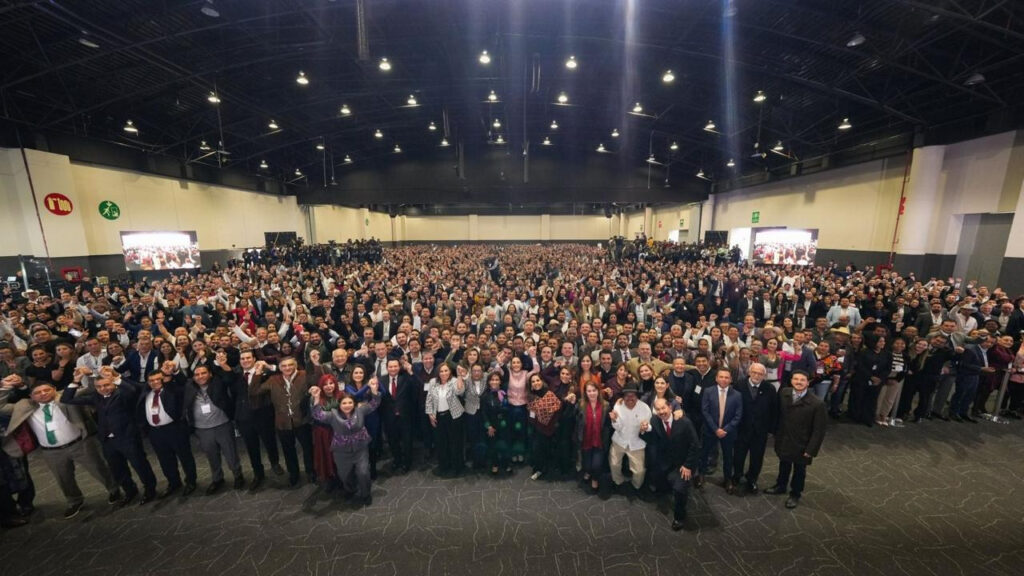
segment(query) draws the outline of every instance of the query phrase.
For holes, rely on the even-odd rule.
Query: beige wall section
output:
[[[1010,233],[1008,237],[1007,248],[1005,255],[1008,258],[1024,258],[1024,217],[1018,217],[1016,214],[1024,214],[1024,185],[1023,183],[1017,194],[1017,202],[1015,207],[1015,216],[1012,223]]]
[[[326,243],[330,241],[344,242],[350,239],[361,239],[364,225],[360,217],[360,210],[347,207],[332,205],[317,205],[309,207],[315,230],[315,236],[311,241],[315,243]]]
[[[0,256],[33,255],[41,256],[47,254],[34,207],[26,171],[20,149],[0,149],[0,228],[3,232],[0,236]]]

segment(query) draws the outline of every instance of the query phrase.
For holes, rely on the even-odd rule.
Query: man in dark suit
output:
[[[733,323],[741,323],[744,317],[749,313],[754,315],[755,319],[759,318],[757,299],[755,298],[753,289],[747,289],[743,297],[738,300],[734,309]],[[763,307],[759,307],[763,312]]]
[[[141,394],[138,403],[138,414],[144,423],[148,438],[168,484],[165,490],[159,496],[162,500],[180,490],[182,496],[187,496],[195,491],[197,479],[196,466],[190,443],[188,426],[182,412],[186,379],[182,373],[174,374],[175,366],[173,361],[165,361],[160,370],[149,374],[147,378],[149,393]],[[179,462],[186,478],[183,486],[178,467]]]
[[[988,350],[994,345],[994,339],[989,337],[987,333],[981,330],[976,343],[966,344],[963,348],[963,352],[960,356],[956,378],[956,388],[950,404],[950,418],[957,422],[964,422],[977,423],[978,421],[971,416],[970,409],[976,397],[980,376],[983,370],[989,369],[988,356]]]
[[[139,332],[136,348],[128,352],[123,359],[113,359],[112,366],[129,380],[135,382],[145,382],[148,374],[159,369],[159,355],[153,348],[152,334],[144,330]]]
[[[929,311],[919,314],[914,324],[918,331],[919,336],[924,337],[939,329],[941,323],[949,317],[947,312],[943,309],[941,300],[936,298],[931,300]]]
[[[382,398],[379,410],[382,415],[386,436],[393,455],[393,468],[398,473],[407,473],[411,465],[411,450],[413,423],[416,416],[415,410],[420,384],[412,375],[401,371],[401,364],[398,359],[392,358],[387,361],[387,375],[383,381],[379,381]]]
[[[735,442],[733,483],[739,485],[742,477],[746,479],[745,485],[747,492],[752,494],[758,492],[757,480],[762,468],[768,435],[776,430],[778,419],[778,396],[773,385],[765,381],[766,367],[759,363],[752,363],[748,370],[748,377],[737,383],[734,387],[743,397],[743,414]],[[745,462],[748,455],[750,459],[749,467],[744,471]]]
[[[674,495],[673,531],[684,528],[687,515],[686,511],[689,487],[699,464],[701,443],[689,418],[675,419],[670,404],[663,398],[657,398],[654,403],[651,425],[644,438],[650,448],[652,461],[649,465],[655,489],[659,492],[665,492],[670,489]]]
[[[780,460],[779,473],[775,485],[764,492],[768,494],[785,494],[788,490],[790,495],[785,504],[786,508],[794,508],[798,505],[805,483],[807,467],[817,455],[825,436],[827,413],[823,401],[813,394],[808,393],[809,375],[801,370],[793,373],[790,387],[782,389],[779,393],[780,415],[778,430],[775,435],[775,451]]]
[[[213,370],[214,376],[227,384],[233,400],[233,419],[245,445],[253,475],[253,479],[249,486],[249,492],[257,492],[265,480],[265,474],[260,447],[261,439],[268,453],[268,457],[277,474],[284,474],[278,462],[278,453],[273,421],[273,408],[270,403],[269,394],[257,392],[249,394],[258,367],[270,372],[265,362],[257,361],[253,351],[247,349],[240,354],[238,368],[232,370],[225,353],[217,353]]]
[[[382,320],[374,325],[374,338],[378,341],[384,341],[388,340],[396,334],[398,330],[398,323],[392,320],[388,310],[384,310],[382,313]]]
[[[104,366],[94,384],[94,392],[79,395],[82,372],[77,370],[73,382],[62,392],[61,403],[69,405],[92,406],[97,416],[97,436],[100,440],[104,454],[114,478],[125,494],[120,504],[125,506],[139,495],[138,487],[132,478],[129,465],[135,470],[144,488],[139,505],[143,505],[156,498],[156,478],[145,454],[136,418],[136,407],[143,384],[124,379],[112,368]]]
[[[702,392],[701,410],[704,428],[701,459],[701,477],[698,481],[698,487],[703,486],[703,478],[710,470],[709,462],[712,453],[721,443],[724,480],[724,486],[728,494],[735,494],[735,486],[733,482],[733,457],[736,437],[743,413],[743,401],[741,395],[731,387],[732,377],[729,368],[718,368],[715,374],[716,385]]]
[[[784,375],[784,385],[788,386],[791,373],[798,370],[813,374],[817,367],[817,363],[813,348],[806,345],[806,335],[801,331],[795,331],[792,338],[793,342],[794,354],[799,355],[799,358],[786,365],[786,375]]]

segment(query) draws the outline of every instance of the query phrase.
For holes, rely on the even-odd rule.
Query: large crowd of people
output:
[[[426,464],[439,476],[526,474],[535,481],[571,479],[599,496],[673,500],[672,529],[686,529],[688,492],[718,477],[725,492],[739,496],[760,493],[759,480],[771,439],[779,473],[762,492],[787,496],[786,507],[798,506],[810,463],[820,454],[828,418],[870,426],[927,421],[972,424],[988,412],[1019,419],[1024,404],[1024,300],[957,278],[940,279],[828,266],[744,266],[717,248],[674,247],[682,257],[627,258],[601,247],[579,245],[382,247],[373,243],[352,243],[347,257],[338,257],[338,245],[275,247],[202,273],[95,285],[88,279],[53,296],[5,289],[0,324],[0,522],[9,529],[29,522],[36,502],[33,478],[48,469],[65,500],[65,518],[75,518],[85,502],[75,471],[84,470],[105,488],[110,506],[142,505],[159,498],[192,496],[198,490],[194,443],[212,471],[206,495],[226,490],[226,465],[235,490],[268,490],[270,473],[295,488],[308,482],[357,506],[370,505],[376,474],[402,475]],[[1005,402],[997,406],[992,393],[1008,380]]]

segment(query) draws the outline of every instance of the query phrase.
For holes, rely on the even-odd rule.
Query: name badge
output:
[[[200,405],[201,413],[204,414],[210,414],[212,410],[211,405],[209,404],[202,404]]]
[[[823,367],[819,367],[816,369],[816,373],[819,374],[824,374],[824,369]]]
[[[698,385],[694,387],[694,393],[699,395],[701,393],[702,389],[702,387]]]
[[[45,423],[45,427],[46,431],[54,432],[57,430],[57,426],[55,422],[47,422],[49,423]]]
[[[530,411],[529,414],[529,418],[531,419],[535,419],[536,417],[536,415],[534,411]]]

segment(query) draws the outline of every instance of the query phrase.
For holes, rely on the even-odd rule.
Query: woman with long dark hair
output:
[[[371,438],[369,457],[369,467],[372,480],[377,478],[377,463],[380,452],[380,415],[375,411],[371,411],[366,414],[365,425]],[[348,382],[345,386],[345,393],[353,398],[358,404],[368,400],[369,386],[373,381],[367,381],[365,367],[357,363],[353,368]]]
[[[534,373],[529,376],[530,403],[529,401],[530,421],[534,431],[531,437],[531,463],[534,471],[530,479],[536,480],[553,469],[556,454],[555,441],[559,422],[558,415],[561,408],[561,402],[555,394],[547,386],[540,374]]]
[[[312,416],[315,420],[329,424],[333,432],[332,453],[336,466],[336,473],[344,488],[346,495],[354,495],[358,502],[365,506],[372,504],[369,456],[370,435],[366,427],[366,416],[376,411],[380,401],[377,384],[374,380],[369,386],[369,400],[357,406],[355,401],[351,396],[345,395],[340,399],[336,410],[326,410],[320,403],[321,388],[313,386],[309,391],[313,401]]]
[[[490,473],[496,476],[501,469],[507,474],[512,474],[510,455],[510,429],[509,406],[507,394],[503,388],[503,379],[500,372],[491,372],[487,377],[487,389],[481,397],[480,402],[480,409],[482,413],[482,420],[487,447],[487,460],[490,467]]]
[[[434,474],[443,477],[458,477],[462,473],[464,466],[464,442],[465,436],[463,428],[464,410],[460,397],[465,393],[464,383],[453,376],[451,368],[447,363],[442,363],[438,369],[438,377],[428,383],[425,411],[429,418],[431,425],[436,431],[435,435],[439,464]]]
[[[595,493],[600,489],[600,480],[604,473],[607,465],[607,452],[610,444],[611,424],[609,417],[609,402],[602,398],[597,382],[588,382],[585,387],[577,411],[575,434],[577,444],[580,449],[582,476],[584,482],[589,482],[591,491]]]

